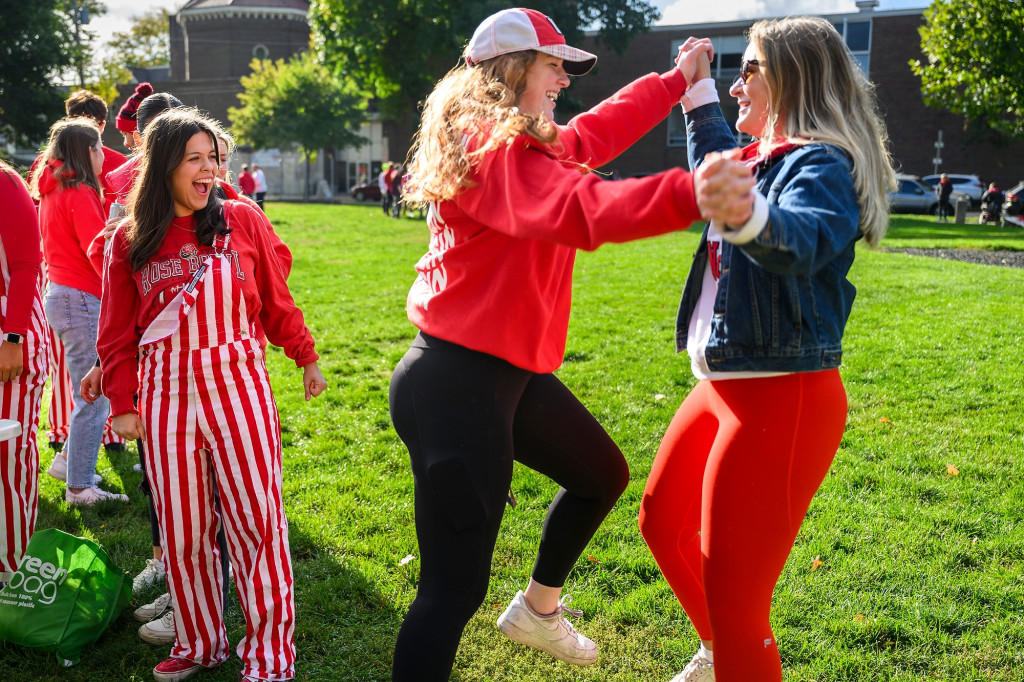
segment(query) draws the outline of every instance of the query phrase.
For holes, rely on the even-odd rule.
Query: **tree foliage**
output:
[[[378,99],[382,114],[396,118],[415,116],[417,106],[429,93],[438,79],[457,64],[462,50],[481,19],[511,5],[494,0],[313,0],[310,9],[310,21],[315,47],[321,60],[338,74],[356,81]],[[599,41],[621,53],[636,34],[646,30],[658,18],[658,11],[645,0],[534,0],[529,6],[550,16],[564,33],[569,44],[579,43],[585,27],[597,26]]]
[[[62,0],[0,0],[0,15],[4,18],[3,29],[0,33],[0,134],[17,143],[35,144],[44,138],[52,122],[63,115],[63,101],[66,94],[54,83],[61,71],[72,64],[71,44],[67,37],[65,20],[58,11],[63,5]]]
[[[989,129],[1013,138],[1024,139],[1024,3],[1019,0],[936,0],[925,12],[925,25],[921,27],[922,51],[927,59],[911,61],[911,69],[921,78],[924,101],[928,106],[945,109],[962,116],[972,125]]]
[[[128,31],[114,33],[110,40],[105,44],[108,54],[100,60],[98,70],[94,72],[88,88],[102,97],[110,104],[118,97],[117,85],[131,82],[132,78],[130,67],[148,67],[170,64],[169,14],[166,9],[157,9],[140,16],[132,17],[133,23]]]
[[[238,95],[243,106],[227,110],[232,129],[239,142],[258,148],[286,147],[297,141],[306,158],[306,193],[308,197],[310,159],[317,150],[323,148],[339,149],[360,146],[367,141],[357,133],[365,118],[367,97],[352,85],[341,83],[324,67],[316,62],[310,53],[303,53],[286,62],[280,59],[275,62],[254,60],[251,65],[252,73],[241,79],[244,91]]]

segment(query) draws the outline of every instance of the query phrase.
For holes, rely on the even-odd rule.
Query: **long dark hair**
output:
[[[182,102],[177,98],[169,93],[163,92],[150,94],[139,104],[136,113],[136,119],[138,132],[141,136],[149,124],[154,118],[165,111],[183,106]]]
[[[38,198],[38,179],[50,161],[62,161],[62,166],[53,173],[62,191],[83,184],[92,187],[101,198],[102,192],[99,180],[93,168],[90,149],[100,141],[100,133],[97,125],[92,119],[81,117],[60,119],[51,128],[49,141],[31,178],[30,184],[33,195]]]
[[[198,133],[207,133],[216,150],[217,146],[215,127],[210,120],[191,107],[182,107],[167,111],[150,122],[145,132],[137,179],[129,195],[128,204],[132,220],[124,236],[129,244],[129,263],[134,271],[140,270],[158,249],[164,240],[174,215],[174,204],[171,187],[171,176],[181,163],[189,140]],[[223,201],[211,193],[207,206],[193,214],[196,237],[200,245],[211,245],[215,235],[228,232],[222,214]]]

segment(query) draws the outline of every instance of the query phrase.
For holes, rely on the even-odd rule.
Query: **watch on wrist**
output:
[[[21,344],[24,339],[23,335],[15,333],[6,333],[2,339],[8,343],[15,344]]]

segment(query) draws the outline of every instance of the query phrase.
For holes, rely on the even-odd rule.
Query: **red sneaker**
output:
[[[203,668],[199,664],[185,659],[172,657],[165,660],[156,666],[153,670],[154,679],[158,682],[177,682],[188,678],[199,672]]]

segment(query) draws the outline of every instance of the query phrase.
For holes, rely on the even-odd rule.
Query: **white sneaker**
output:
[[[171,608],[169,593],[163,593],[156,600],[137,609],[133,612],[134,618],[138,621],[146,623],[155,619],[162,615]]]
[[[569,597],[564,597],[556,611],[549,615],[538,615],[528,604],[522,591],[519,591],[505,611],[499,617],[497,623],[500,631],[514,641],[539,649],[562,661],[581,666],[590,665],[596,662],[598,655],[596,643],[576,632],[571,624],[565,618],[564,613],[581,616],[583,612],[567,608]]]
[[[690,662],[679,675],[673,678],[670,682],[715,682],[715,675],[713,667],[713,663],[704,656],[703,652],[700,648]]]
[[[141,639],[152,644],[169,644],[175,642],[174,610],[166,612],[161,618],[152,621],[141,626],[138,632]]]
[[[47,474],[60,481],[66,481],[67,475],[67,459],[65,453],[61,452],[55,455],[53,462],[47,471]],[[103,480],[101,475],[94,473],[93,477],[94,485],[99,485]]]
[[[65,499],[68,504],[72,506],[85,506],[90,507],[99,502],[113,501],[122,502],[129,502],[128,496],[123,494],[112,493],[94,486],[83,489],[77,493],[68,488],[65,495]]]
[[[155,559],[146,559],[146,566],[133,580],[133,593],[137,593],[151,586],[158,581],[165,580],[166,574],[165,568],[163,562]]]

